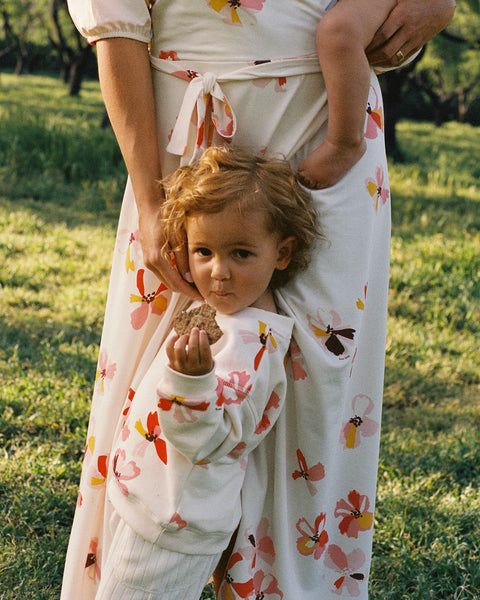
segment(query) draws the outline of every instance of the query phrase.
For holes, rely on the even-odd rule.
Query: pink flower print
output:
[[[236,404],[240,404],[251,391],[252,385],[248,385],[251,378],[249,373],[245,371],[236,371],[229,373],[229,380],[217,376],[217,386],[216,391],[217,399],[216,404],[219,408],[224,405]]]
[[[358,538],[359,532],[367,531],[373,526],[373,513],[369,511],[370,503],[367,496],[359,494],[356,490],[352,490],[348,495],[348,501],[342,499],[338,501],[335,510],[335,517],[342,519],[339,525],[340,532],[350,538]]]
[[[253,534],[251,529],[247,531],[245,535],[248,542],[248,547],[240,548],[238,551],[245,560],[249,561],[251,570],[256,569],[257,559],[258,558],[270,565],[273,565],[275,558],[275,550],[273,542],[271,538],[268,534],[268,530],[269,526],[268,519],[262,518]]]
[[[118,249],[121,254],[125,254],[125,267],[127,275],[130,271],[135,272],[135,263],[141,261],[141,249],[139,235],[139,230],[132,231],[128,229],[120,229],[118,233],[117,246]]]
[[[382,166],[378,166],[376,169],[376,179],[369,178],[365,182],[366,187],[368,192],[374,201],[374,207],[376,212],[378,212],[379,205],[385,205],[390,195],[389,189],[384,185],[385,181],[385,174],[384,170]]]
[[[95,466],[90,467],[89,474],[88,478],[90,486],[95,487],[104,485],[107,477],[108,463],[109,458],[108,455],[99,455]]]
[[[260,343],[261,346],[254,360],[254,370],[257,370],[265,350],[272,354],[277,348],[277,343],[272,333],[272,329],[267,327],[265,323],[259,321],[259,333],[256,334],[247,330],[239,330],[242,340],[245,344],[254,343]]]
[[[310,326],[314,333],[320,340],[321,344],[330,352],[341,359],[347,359],[351,355],[345,354],[347,350],[345,345],[352,344],[354,339],[355,330],[349,326],[342,325],[340,317],[336,311],[332,310],[328,313],[322,309],[318,308],[316,317],[307,316]]]
[[[194,423],[198,418],[194,415],[195,411],[206,411],[211,404],[204,399],[204,396],[197,399],[190,398],[188,402],[192,402],[195,400],[194,404],[185,405],[183,397],[172,396],[168,398],[162,397],[160,395],[158,402],[158,408],[164,411],[170,411],[173,407],[173,418],[180,423]]]
[[[329,537],[325,529],[326,513],[322,513],[316,517],[313,528],[305,518],[300,518],[295,526],[301,535],[301,536],[297,538],[297,548],[300,554],[307,556],[313,555],[314,559],[316,560],[320,559],[324,551],[329,538]]]
[[[304,368],[305,364],[300,348],[292,336],[290,344],[290,353],[292,372],[293,377],[294,381],[302,380],[307,377],[307,373]]]
[[[117,483],[124,495],[128,496],[128,488],[124,481],[128,481],[140,476],[141,470],[133,460],[128,462],[126,460],[126,452],[122,449],[117,449],[113,459],[113,471],[115,478],[116,476]]]
[[[275,92],[282,92],[286,91],[287,78],[285,77],[272,78],[268,77],[253,79],[252,81],[253,85],[260,88],[264,88],[268,85],[273,81],[275,82],[274,87]],[[268,60],[258,60],[248,63],[253,66],[270,62],[272,61]]]
[[[366,139],[373,139],[377,138],[379,132],[383,131],[383,110],[379,100],[378,94],[373,86],[369,86],[374,96],[371,101],[368,102],[366,111],[367,115],[365,134]],[[373,109],[372,106],[372,101],[374,104]]]
[[[101,551],[99,548],[98,537],[93,537],[95,538],[91,538],[87,556],[85,564],[85,569],[87,570],[88,576],[91,579],[95,582],[101,578],[101,571],[100,567],[101,563]]]
[[[130,294],[130,303],[140,303],[140,306],[131,313],[131,321],[132,327],[136,330],[141,329],[145,323],[150,313],[159,315],[166,309],[168,301],[161,293],[168,289],[162,282],[155,292],[145,293],[144,276],[146,270],[140,269],[137,274],[137,287],[140,295]]]
[[[274,421],[279,408],[280,408],[280,399],[278,395],[273,391],[263,413],[261,421],[258,424],[256,429],[254,433],[258,435],[267,430],[271,427],[273,421]]]
[[[349,555],[345,554],[339,546],[332,544],[328,547],[324,562],[326,567],[335,571],[340,575],[333,583],[333,591],[340,596],[345,588],[350,597],[358,597],[361,592],[359,582],[365,581],[365,575],[359,571],[365,562],[365,555],[361,549],[353,550]]]
[[[196,77],[198,77],[198,72],[195,71],[190,69],[185,69],[181,70],[172,72],[172,75],[189,82]]]
[[[242,22],[239,15],[239,11],[246,13],[254,24],[256,22],[255,13],[262,11],[264,0],[208,0],[208,4],[217,12],[222,15],[224,22],[233,25],[241,26]]]
[[[278,586],[278,582],[274,576],[270,574],[265,574],[261,569],[254,574],[252,579],[253,585],[252,595],[246,597],[257,600],[283,599],[283,594]]]
[[[178,512],[175,512],[169,522],[171,524],[175,523],[178,529],[179,530],[180,530],[187,526],[187,524],[180,516]]]
[[[316,494],[318,490],[313,484],[312,482],[322,480],[325,476],[325,470],[323,464],[319,462],[308,468],[305,457],[300,449],[297,449],[297,460],[298,458],[299,469],[294,471],[292,474],[294,480],[301,478],[305,480],[308,490],[312,496]]]
[[[165,464],[167,464],[167,446],[165,440],[159,436],[161,436],[161,429],[159,423],[159,417],[157,412],[150,412],[147,417],[147,429],[145,429],[140,419],[135,424],[135,428],[148,443],[153,443],[158,458]]]
[[[227,456],[235,460],[236,460],[241,457],[245,450],[247,446],[245,442],[241,442],[235,446],[228,454]]]
[[[352,400],[352,410],[353,416],[343,426],[340,437],[340,442],[344,444],[346,448],[351,449],[356,448],[360,445],[362,436],[369,437],[374,435],[378,429],[378,423],[368,417],[374,408],[374,404],[369,396],[362,394],[357,394]]]
[[[105,390],[105,382],[109,383],[108,382],[112,380],[115,374],[117,368],[117,364],[108,361],[108,353],[103,349],[100,351],[95,381],[96,386],[100,388],[100,393],[103,394]]]
[[[161,51],[159,54],[159,58],[165,60],[167,60],[178,61],[179,59],[178,55],[176,51],[171,51],[165,52],[167,51]]]

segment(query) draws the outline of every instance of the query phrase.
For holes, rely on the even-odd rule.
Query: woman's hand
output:
[[[397,67],[447,26],[451,22],[455,9],[455,0],[397,0],[397,3],[386,20],[377,32],[366,51],[371,66],[388,67]]]
[[[175,263],[162,252],[163,240],[163,233],[160,207],[154,211],[145,208],[139,212],[139,231],[144,263],[146,267],[154,273],[170,290],[183,293],[188,296],[201,301],[202,297],[192,284],[193,281],[189,272],[187,249],[186,243],[179,252],[175,252]]]
[[[185,334],[180,337],[176,336],[172,336],[168,341],[166,347],[167,356],[169,360],[169,366],[176,371],[191,376],[199,376],[207,374],[213,369],[214,363],[206,332],[195,327],[190,334]]]
[[[162,178],[156,123],[154,97],[148,47],[145,43],[126,38],[109,38],[97,42],[97,51],[100,83],[105,104],[132,183],[138,209],[140,241],[146,267],[157,275],[166,286],[173,291],[182,292],[191,297],[201,300],[199,293],[182,277],[189,270],[186,250],[177,254],[176,259],[177,270],[170,259],[162,255],[163,237],[161,218],[162,191],[158,183]]]

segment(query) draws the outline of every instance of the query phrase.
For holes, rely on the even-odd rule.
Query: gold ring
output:
[[[405,59],[405,57],[401,50],[398,50],[395,54],[396,57],[399,63],[402,63]]]

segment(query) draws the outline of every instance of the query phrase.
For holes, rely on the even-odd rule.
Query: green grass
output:
[[[112,132],[99,130],[103,107],[96,83],[87,83],[80,99],[70,99],[61,83],[47,77],[1,75],[0,80],[0,299],[3,314],[0,323],[0,600],[57,600],[76,496],[117,218],[125,174]],[[397,131],[407,163],[390,166],[393,209],[392,269],[384,415],[370,600],[480,599],[480,351],[480,130],[451,122],[438,130],[429,124],[401,123]]]

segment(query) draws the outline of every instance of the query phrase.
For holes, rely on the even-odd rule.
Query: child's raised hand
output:
[[[186,375],[195,376],[203,375],[208,373],[213,369],[214,363],[206,332],[195,327],[189,334],[171,337],[167,343],[166,350],[170,368]]]
[[[366,151],[366,143],[363,138],[360,145],[353,145],[348,144],[336,145],[332,143],[327,139],[321,145],[311,152],[301,164],[298,169],[298,178],[302,184],[311,189],[321,189],[329,187],[333,185],[351,169],[360,159]]]

